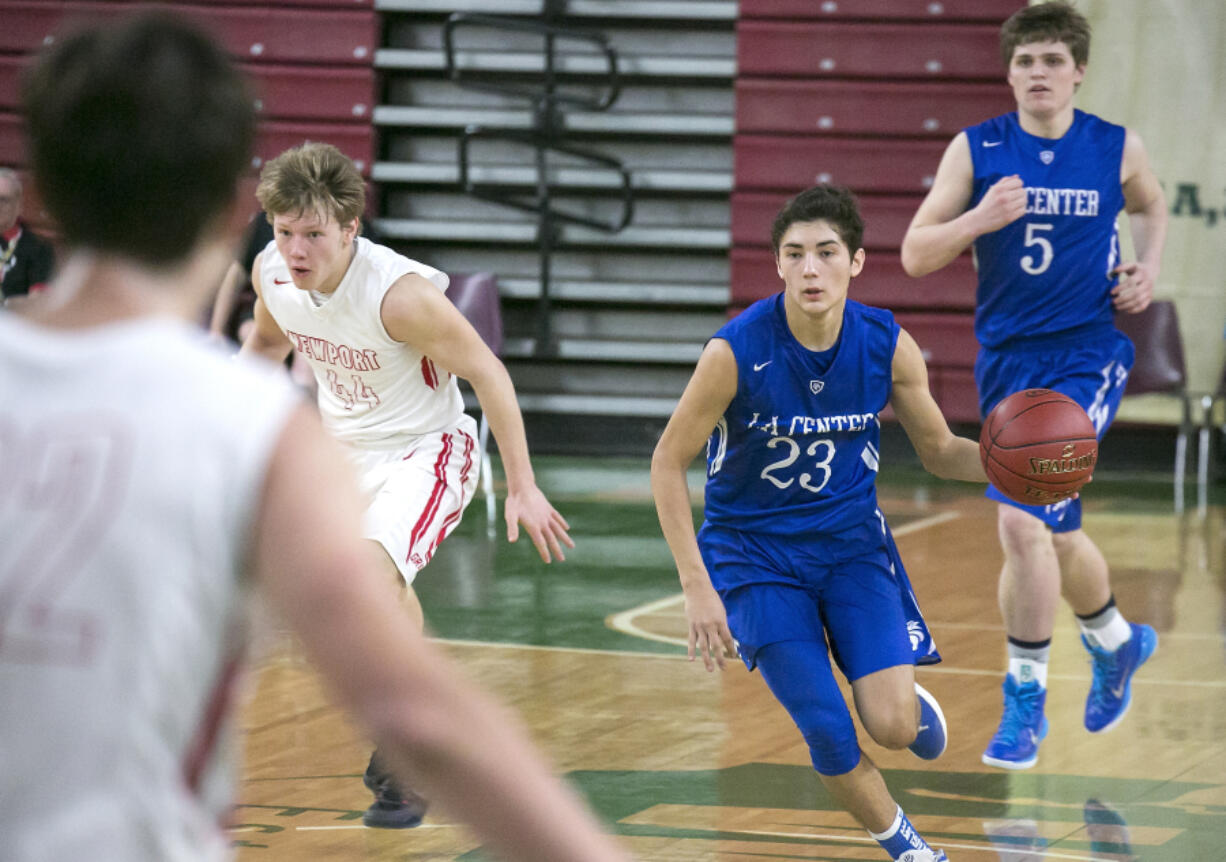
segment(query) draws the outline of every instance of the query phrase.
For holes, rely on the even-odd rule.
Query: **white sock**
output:
[[[1018,683],[1023,685],[1033,680],[1038,682],[1040,688],[1047,689],[1048,661],[1029,658],[1009,657],[1008,672]]]
[[[1132,635],[1131,626],[1113,603],[1107,610],[1089,619],[1078,618],[1078,623],[1082,633],[1090,645],[1112,653],[1129,640]]]
[[[900,806],[896,806],[896,815],[890,827],[880,833],[874,833],[869,829],[869,833],[872,838],[878,841],[888,840],[896,833],[902,821],[904,814]]]

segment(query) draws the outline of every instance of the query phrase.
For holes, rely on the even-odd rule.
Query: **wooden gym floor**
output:
[[[880,860],[882,852],[823,792],[798,733],[757,676],[735,662],[720,676],[684,659],[685,624],[676,577],[649,500],[645,461],[547,460],[537,470],[543,488],[571,523],[577,546],[564,564],[541,565],[529,548],[487,539],[481,498],[417,581],[429,624],[467,673],[519,711],[540,745],[640,859],[650,862],[781,862],[785,860]],[[995,594],[1000,559],[993,508],[976,489],[887,469],[879,495],[945,662],[917,676],[942,702],[951,730],[949,751],[933,764],[864,742],[896,797],[928,840],[958,862],[1038,862],[1044,860],[1199,862],[1226,857],[1226,506],[1211,493],[1208,506],[1175,514],[1169,481],[1097,480],[1085,495],[1085,526],[1110,561],[1117,602],[1129,618],[1156,626],[1160,649],[1134,680],[1134,706],[1119,728],[1097,737],[1081,727],[1090,666],[1065,606],[1055,635],[1047,707],[1052,729],[1032,770],[1013,773],[982,766],[979,758],[999,719],[1004,647]],[[418,862],[486,859],[465,830],[434,810],[416,830],[365,830],[359,817],[370,800],[360,781],[370,747],[322,694],[316,678],[287,637],[274,631],[252,668],[250,700],[243,714],[246,755],[233,834],[242,862],[319,859]]]

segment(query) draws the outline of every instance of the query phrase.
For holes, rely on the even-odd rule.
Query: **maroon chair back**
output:
[[[458,309],[478,332],[494,354],[500,356],[503,345],[503,328],[497,279],[491,272],[452,275],[447,295]]]
[[[1171,301],[1153,301],[1146,310],[1138,314],[1116,314],[1115,325],[1134,342],[1136,350],[1136,360],[1127,382],[1126,394],[1165,393],[1177,394],[1183,392],[1187,379],[1183,345],[1179,329],[1175,303]]]

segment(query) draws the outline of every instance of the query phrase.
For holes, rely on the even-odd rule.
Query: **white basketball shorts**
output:
[[[405,448],[389,450],[349,450],[358,469],[360,488],[369,504],[364,517],[363,535],[383,546],[396,564],[406,584],[412,584],[418,571],[429,562],[441,542],[458,524],[465,508],[473,498],[477,484],[480,463],[476,422],[469,416],[465,414],[452,428],[418,437]]]

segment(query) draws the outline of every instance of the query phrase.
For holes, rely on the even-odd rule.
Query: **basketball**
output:
[[[1027,505],[1048,505],[1072,496],[1089,480],[1096,464],[1098,447],[1094,425],[1082,407],[1065,395],[1046,389],[1026,389],[1006,397],[988,415],[980,433],[980,454],[983,466],[992,485],[1011,500]]]

